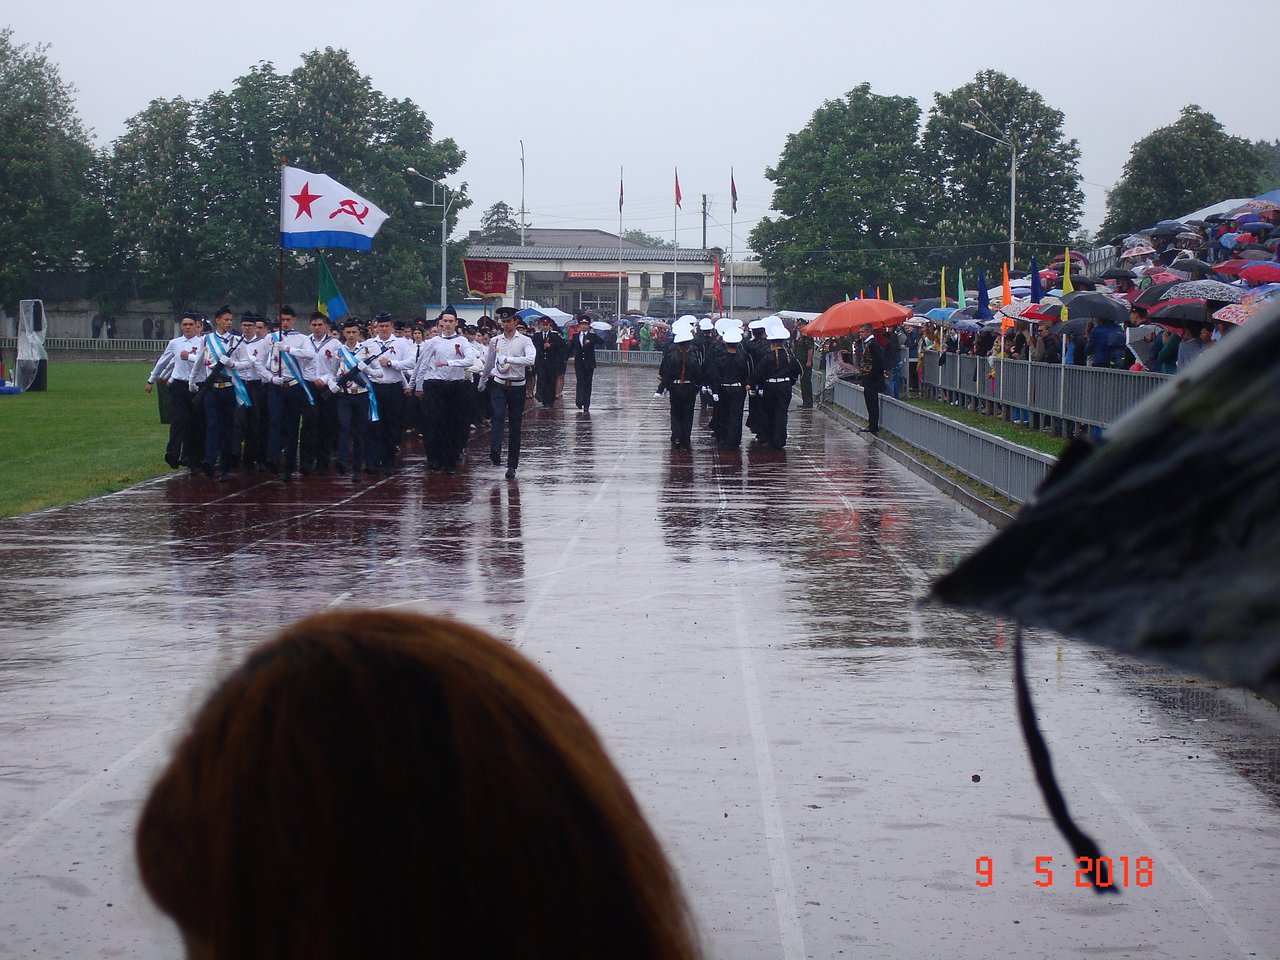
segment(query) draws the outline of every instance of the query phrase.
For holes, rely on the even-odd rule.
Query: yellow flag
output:
[[[1009,264],[1006,262],[1003,267],[1002,305],[1003,306],[1009,306],[1012,300],[1011,293],[1011,287],[1009,275]]]
[[[1071,279],[1071,256],[1069,247],[1067,247],[1064,263],[1063,277],[1061,287],[1064,295],[1075,291]]]
[[[894,299],[892,284],[890,282],[888,285],[888,300],[892,302]]]
[[[947,305],[946,284],[946,269],[944,264],[941,271],[940,282],[940,306],[944,307]]]

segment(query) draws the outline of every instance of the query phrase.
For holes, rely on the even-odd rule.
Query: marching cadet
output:
[[[192,397],[189,384],[194,358],[200,343],[200,318],[198,314],[188,312],[183,314],[180,323],[180,335],[170,340],[147,379],[145,391],[150,394],[157,379],[161,381],[161,389],[168,392],[170,413],[169,436],[164,457],[166,463],[174,470],[185,464],[195,473],[202,456],[199,429],[195,419]]]
[[[518,317],[515,307],[500,307],[495,311],[503,327],[503,333],[491,339],[479,388],[483,390],[489,385],[493,419],[490,438],[490,460],[495,465],[500,465],[504,426],[508,437],[507,479],[515,479],[519,461],[522,419],[526,397],[525,382],[527,372],[535,362],[536,352],[533,342],[525,335],[517,331]]]
[[[756,389],[752,388],[748,393],[746,425],[757,439],[761,439],[769,433],[765,407]],[[768,349],[766,334],[766,320],[760,319],[749,322],[750,339],[745,343],[745,350],[751,358],[753,370],[759,368]]]
[[[241,317],[241,341],[238,353],[239,359],[235,368],[239,374],[251,401],[251,406],[237,405],[235,412],[235,434],[233,444],[233,466],[238,458],[240,467],[246,475],[253,472],[266,461],[267,404],[266,385],[261,375],[261,362],[270,346],[265,336],[265,321],[249,311]]]
[[[278,328],[271,336],[271,346],[260,365],[260,374],[267,384],[268,412],[267,467],[273,471],[283,470],[284,482],[291,482],[297,466],[299,430],[303,406],[313,402],[302,372],[298,357],[306,354],[306,336],[294,329],[295,315],[292,306],[281,306]]]
[[[468,437],[474,408],[470,396],[470,369],[475,359],[470,341],[458,333],[456,309],[448,305],[437,319],[438,335],[422,344],[417,367],[413,374],[415,390],[422,395],[424,441],[428,470],[432,472],[443,471],[450,475],[455,473]]]
[[[310,323],[311,333],[307,340],[307,356],[302,360],[303,374],[311,387],[312,398],[315,402],[304,407],[301,424],[300,453],[300,471],[304,476],[314,472],[320,475],[327,474],[336,435],[336,405],[332,388],[336,375],[338,342],[330,333],[330,322],[321,312],[312,312]]]
[[[672,448],[691,450],[691,434],[696,400],[703,382],[702,354],[695,343],[691,325],[678,324],[673,327],[673,340],[665,351],[659,367],[659,385],[655,398],[665,392],[669,395]]]
[[[786,448],[788,413],[794,383],[803,371],[790,344],[790,333],[780,319],[772,318],[767,327],[767,344],[760,354],[761,359],[754,371],[751,382],[763,404],[762,410],[766,427],[760,438],[765,444],[780,450]]]
[[[741,447],[743,410],[753,371],[751,358],[742,345],[743,335],[740,323],[725,326],[721,333],[723,344],[714,356],[709,378],[715,406],[712,416],[712,429],[716,443],[722,447]]]
[[[570,341],[570,354],[574,360],[576,387],[575,405],[586,414],[590,409],[594,373],[596,366],[596,349],[604,343],[590,328],[590,316],[584,313],[579,318],[577,328]]]
[[[336,461],[335,468],[341,472],[350,466],[352,484],[360,481],[363,467],[372,465],[377,448],[376,420],[372,420],[371,399],[369,384],[357,355],[362,340],[358,317],[348,316],[342,327],[343,341],[337,349],[338,362],[331,390],[336,391],[337,441],[335,451]]]
[[[375,319],[376,335],[364,341],[360,346],[357,356],[372,387],[379,412],[376,447],[371,462],[387,477],[394,475],[396,457],[403,432],[406,376],[412,374],[414,359],[414,344],[394,336],[394,327],[391,315],[381,312]]]
[[[206,476],[213,477],[215,465],[220,467],[219,480],[226,481],[229,477],[233,452],[234,414],[238,398],[242,404],[251,402],[242,383],[235,383],[237,375],[235,368],[240,341],[232,332],[233,316],[229,307],[223,306],[215,314],[213,331],[204,335],[196,351],[190,383],[190,389],[204,414],[205,433],[202,469]]]

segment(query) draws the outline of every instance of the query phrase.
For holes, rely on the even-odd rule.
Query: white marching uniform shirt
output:
[[[384,341],[375,337],[363,341],[355,352],[369,380],[374,384],[394,384],[402,387],[406,385],[406,375],[411,375],[414,363],[414,343],[393,336]],[[390,361],[389,365],[383,366],[383,359]]]
[[[180,336],[169,341],[146,381],[153,384],[157,379],[177,380],[186,382],[190,380],[196,353],[202,342],[202,336],[190,337]],[[187,351],[187,356],[184,360],[180,354]]]
[[[474,345],[463,336],[456,334],[452,337],[438,336],[425,341],[420,346],[419,356],[413,375],[415,390],[421,390],[424,382],[430,380],[464,381],[470,379],[470,369],[476,360]],[[446,366],[439,366],[442,361]]]
[[[493,338],[490,342],[480,386],[485,387],[489,380],[493,379],[505,385],[523,385],[528,369],[532,368],[536,359],[536,350],[532,341],[529,337],[517,332],[510,340],[503,333]]]

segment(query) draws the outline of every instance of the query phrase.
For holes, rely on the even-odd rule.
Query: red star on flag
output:
[[[309,181],[303,185],[302,191],[298,194],[290,196],[298,205],[298,209],[295,215],[295,220],[299,218],[305,213],[308,217],[312,217],[311,206],[313,203],[324,195],[312,194],[309,193]]]

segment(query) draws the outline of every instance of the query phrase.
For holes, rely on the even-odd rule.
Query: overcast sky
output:
[[[484,209],[500,199],[518,208],[521,201],[520,140],[526,155],[525,199],[530,226],[588,226],[617,231],[619,167],[625,168],[625,226],[671,238],[673,171],[678,166],[684,201],[677,232],[681,246],[701,245],[701,193],[709,196],[708,244],[729,247],[729,177],[733,167],[739,196],[735,249],[771,205],[771,188],[764,169],[776,162],[788,134],[802,129],[818,106],[867,81],[878,94],[914,97],[926,114],[936,92],[951,91],[988,67],[1015,77],[1065,114],[1065,134],[1080,142],[1085,228],[1096,229],[1105,212],[1105,191],[1119,179],[1134,141],[1176,120],[1183,105],[1195,102],[1216,116],[1229,133],[1253,140],[1280,137],[1280,108],[1266,78],[1223,58],[1248,41],[1233,29],[1230,49],[1212,24],[1222,13],[1207,1],[1152,4],[1074,0],[1070,3],[933,0],[737,0],[649,0],[627,5],[566,0],[492,1],[478,3],[311,2],[284,4],[226,0],[213,4],[180,4],[167,0],[120,0],[112,4],[84,4],[82,0],[19,0],[0,19],[14,29],[16,43],[46,43],[64,78],[75,85],[81,117],[103,144],[121,135],[125,121],[157,97],[203,98],[268,59],[282,72],[297,67],[302,52],[327,46],[343,47],[383,94],[416,101],[434,123],[437,137],[453,137],[468,157],[453,186],[465,182],[474,204],[461,217],[460,230],[475,228]]]

